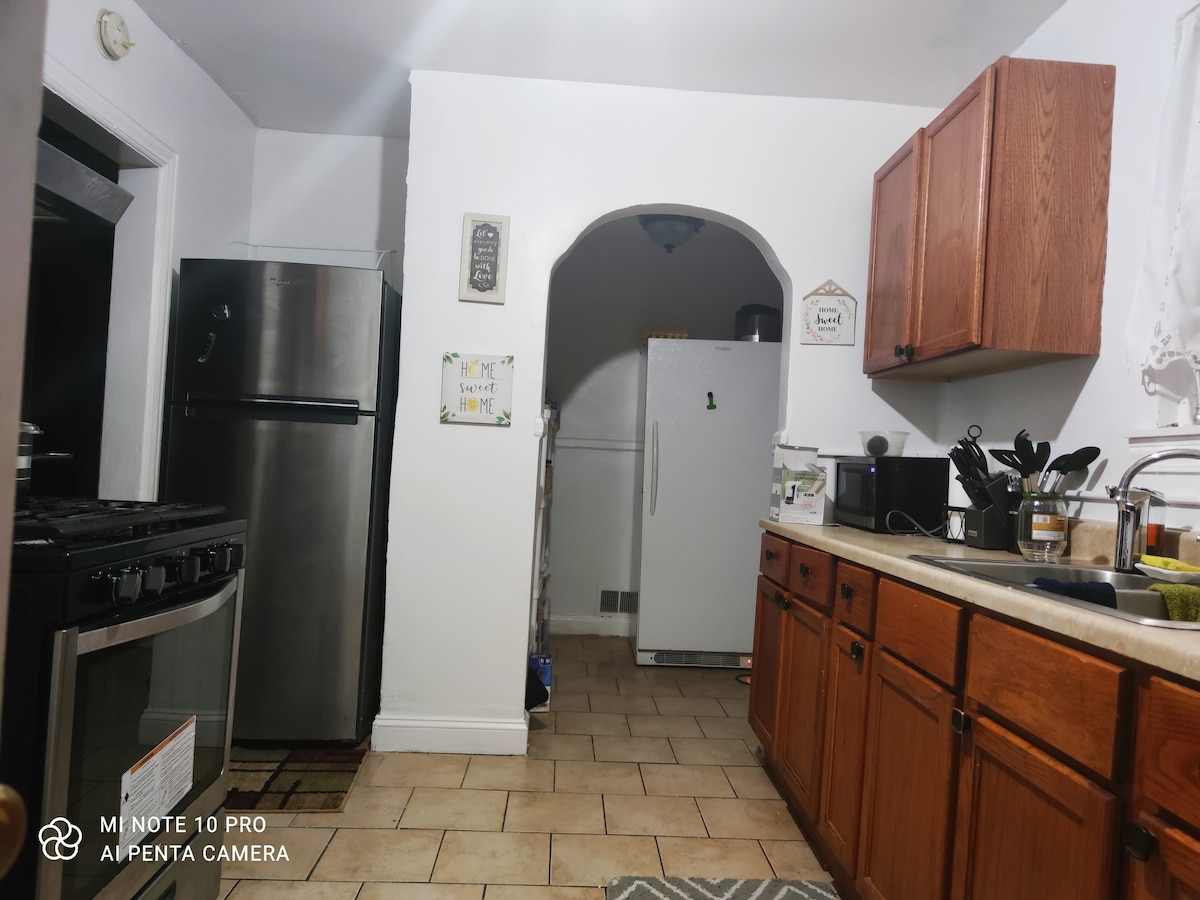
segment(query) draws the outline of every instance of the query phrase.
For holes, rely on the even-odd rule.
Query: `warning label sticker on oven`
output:
[[[117,855],[120,861],[127,857],[130,847],[140,843],[150,832],[150,823],[168,815],[175,805],[187,795],[193,784],[196,737],[196,716],[193,715],[171,734],[121,776],[120,818],[124,823],[137,823],[141,828],[122,829]]]

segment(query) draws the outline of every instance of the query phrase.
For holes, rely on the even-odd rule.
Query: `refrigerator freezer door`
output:
[[[357,401],[362,411],[376,410],[384,281],[380,271],[304,264],[235,260],[183,259],[180,266],[179,297],[173,333],[170,392],[172,404],[185,402],[189,394],[202,397],[265,396],[329,398]]]
[[[375,618],[366,601],[374,418],[357,418],[350,424],[218,416],[214,412],[190,417],[182,407],[171,408],[164,500],[216,502],[247,521],[245,584],[233,736],[245,740],[354,740],[361,729],[360,719],[376,712],[378,675],[365,683],[367,710],[360,709],[360,674],[365,662],[373,658],[380,635],[363,624]]]
[[[768,508],[772,461],[772,437],[777,427],[781,345],[776,343],[666,340],[650,339],[648,353],[637,648],[642,662],[647,652],[662,651],[747,655],[752,651],[759,531],[758,522]]]

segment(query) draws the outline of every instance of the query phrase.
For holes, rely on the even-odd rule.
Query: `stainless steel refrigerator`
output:
[[[303,264],[238,260],[186,259],[181,262],[177,298],[172,314],[161,496],[163,500],[217,503],[248,522],[245,585],[233,738],[257,741],[358,741],[364,737],[379,706],[387,502],[398,366],[400,300],[379,271]]]

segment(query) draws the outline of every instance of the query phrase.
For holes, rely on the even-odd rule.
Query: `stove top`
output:
[[[23,498],[15,511],[13,539],[17,543],[50,539],[80,539],[85,538],[117,540],[171,532],[228,518],[225,508],[217,505],[81,499],[41,498]]]

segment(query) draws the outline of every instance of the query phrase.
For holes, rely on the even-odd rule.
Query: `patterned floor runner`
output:
[[[230,774],[230,789],[226,802],[227,810],[282,811],[335,811],[341,809],[367,750],[356,748],[266,749],[235,747],[231,749]]]
[[[832,884],[811,881],[757,880],[678,878],[657,878],[626,876],[610,882],[606,889],[606,900],[836,900],[839,896]]]

